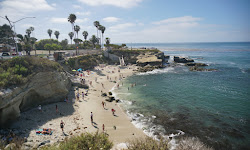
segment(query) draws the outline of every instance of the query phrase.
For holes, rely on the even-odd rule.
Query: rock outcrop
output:
[[[30,78],[28,82],[24,85],[11,90],[6,90],[9,92],[3,91],[5,90],[0,91],[0,127],[5,127],[12,121],[19,117],[21,112],[25,111],[31,108],[38,107],[36,106],[40,105],[56,102],[63,100],[68,93],[71,87],[71,82],[65,72],[59,72],[55,71],[53,72],[41,72],[37,73]]]
[[[149,65],[154,66],[158,66],[158,67],[162,66],[162,65],[164,61],[164,53],[162,52],[160,52],[155,54],[153,53],[154,54],[150,53],[146,53],[145,55],[139,55],[137,58],[136,64],[139,66],[143,67]]]
[[[174,56],[174,62],[179,63],[185,63],[194,62],[194,60],[193,59],[189,59],[187,58]]]

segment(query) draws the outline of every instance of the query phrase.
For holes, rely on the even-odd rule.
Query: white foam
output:
[[[155,70],[143,73],[137,73],[137,75],[147,75],[154,74],[167,73],[171,72],[174,73],[174,67],[166,67],[168,68],[160,69],[155,69]]]

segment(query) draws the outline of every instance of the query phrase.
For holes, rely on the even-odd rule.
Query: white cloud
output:
[[[80,9],[83,8],[81,6],[77,5],[73,5],[72,4],[73,8],[78,9],[76,8]]]
[[[109,5],[116,6],[116,7],[129,8],[137,6],[139,3],[143,1],[144,0],[78,0],[78,1],[91,6]]]
[[[49,5],[46,1],[47,0],[5,0],[1,2],[0,3],[0,14],[4,15],[8,15],[8,17],[13,18],[19,17],[27,14],[32,15],[29,13],[34,12],[41,11],[45,11],[54,10],[55,8]]]
[[[88,16],[92,13],[89,11],[85,11],[87,12],[77,12],[74,14],[78,15],[82,16],[80,15],[84,16]]]
[[[81,23],[89,21],[89,19],[88,18],[84,18],[82,19],[76,19],[75,23],[76,22],[77,23]]]
[[[120,18],[114,17],[107,17],[102,19],[104,20],[102,21],[107,22],[116,22],[120,20]]]
[[[113,26],[109,27],[109,31],[114,32],[121,32],[119,31],[124,30],[131,27],[136,26],[136,24],[132,23],[122,23],[124,24],[120,24]]]
[[[58,5],[56,3],[52,3],[51,6],[56,7]]]
[[[54,17],[50,19],[51,22],[56,23],[68,23],[68,19],[66,18],[58,18]]]
[[[170,18],[163,20],[155,22],[152,23],[158,25],[165,24],[178,23],[182,23],[193,22],[202,20],[202,18],[197,18],[190,16],[184,16],[182,17]]]

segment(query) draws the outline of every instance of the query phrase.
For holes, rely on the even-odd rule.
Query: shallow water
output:
[[[250,137],[250,74],[250,43],[228,43],[201,45],[191,44],[181,45],[170,48],[166,46],[161,48],[166,55],[175,56],[187,56],[195,60],[195,62],[200,62],[209,64],[208,68],[215,68],[219,71],[207,72],[190,72],[187,67],[180,65],[173,67],[168,67],[161,70],[155,70],[151,72],[143,73],[139,73],[126,79],[120,89],[115,89],[116,96],[125,101],[123,107],[128,110],[129,114],[134,119],[133,123],[138,127],[143,128],[148,135],[153,136],[160,134],[166,135],[182,133],[182,130],[185,134],[179,136],[194,136],[199,138],[205,143],[217,149],[249,149]],[[135,88],[130,86],[136,82]],[[186,49],[196,49],[195,51]]]

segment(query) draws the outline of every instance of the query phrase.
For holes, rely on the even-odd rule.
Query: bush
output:
[[[198,138],[184,137],[185,138],[181,138],[179,142],[177,148],[176,146],[176,150],[191,150],[189,149],[196,150],[213,150],[213,149],[202,143]]]
[[[60,146],[58,147],[55,145],[48,147],[44,147],[41,149],[45,150],[49,150],[53,149],[58,150],[79,150],[79,149],[83,150],[87,149],[98,150],[102,149],[103,150],[109,150],[112,148],[113,144],[110,140],[109,142],[108,136],[104,134],[100,134],[97,132],[94,134],[88,133],[84,133],[79,136],[76,136],[66,140],[60,143]]]
[[[63,70],[61,66],[56,62],[51,61],[47,59],[35,57],[14,57],[14,58],[6,60],[0,60],[0,85],[0,89],[15,85],[19,85],[27,82],[28,77],[33,73],[39,72],[42,71],[61,71]]]
[[[139,139],[139,138],[132,141],[127,142],[130,144],[127,145],[128,149],[129,150],[167,150],[169,149],[169,145],[167,140],[162,139],[159,141],[153,139],[149,137],[147,137],[143,139]]]
[[[112,92],[109,92],[109,95],[112,95]]]

